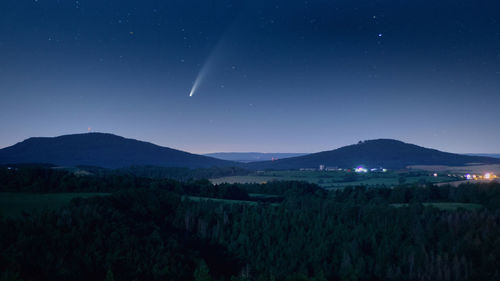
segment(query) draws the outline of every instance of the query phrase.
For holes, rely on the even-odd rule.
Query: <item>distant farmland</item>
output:
[[[500,165],[496,164],[492,165],[477,165],[457,166],[453,166],[431,165],[420,165],[408,166],[409,169],[414,170],[420,170],[437,172],[464,173],[474,173],[481,174],[489,172],[491,173],[500,174]]]
[[[272,171],[258,172],[243,176],[235,176],[210,179],[213,184],[230,183],[264,183],[272,181],[304,181],[316,184],[324,188],[342,188],[348,186],[364,185],[369,186],[375,186],[379,185],[392,186],[404,183],[410,184],[421,183],[441,183],[457,181],[460,178],[444,175],[440,175],[436,177],[432,176],[429,172],[421,172],[407,173],[393,172],[359,173],[339,171],[307,171],[292,170],[288,171]]]

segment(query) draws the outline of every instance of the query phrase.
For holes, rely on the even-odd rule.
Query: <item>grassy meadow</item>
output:
[[[197,202],[202,202],[206,201],[222,203],[229,204],[242,204],[257,205],[258,203],[259,202],[240,200],[225,199],[213,198],[204,197],[194,196],[184,196],[183,199],[186,199]]]
[[[442,210],[451,211],[457,210],[459,209],[474,210],[482,208],[483,206],[479,204],[469,203],[446,202],[425,202],[427,203],[422,203],[423,206],[429,207],[431,206]],[[402,203],[404,204],[391,204],[391,206],[396,207],[407,207],[410,205],[406,203]]]

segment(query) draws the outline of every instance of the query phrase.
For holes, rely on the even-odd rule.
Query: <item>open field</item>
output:
[[[239,176],[232,176],[219,178],[211,179],[210,180],[213,184],[232,183],[257,183],[262,184],[271,181],[276,180],[276,178],[274,177],[258,176],[259,175],[249,174],[251,175]]]
[[[469,173],[474,174],[481,174],[488,173],[500,174],[500,165],[496,164],[497,165],[479,165],[457,166],[451,166],[429,165],[422,165],[408,166],[409,169],[414,170],[421,170],[435,172],[442,172],[457,173],[464,174]]]
[[[451,211],[456,210],[461,208],[463,209],[470,210],[479,209],[483,207],[483,206],[479,204],[467,203],[447,202],[430,202],[426,203],[422,203],[422,205],[427,206],[432,206],[442,210],[449,210]],[[402,204],[391,204],[391,206],[398,207],[406,207],[410,204],[404,203]]]
[[[36,193],[20,193],[0,192],[0,216],[13,217],[21,216],[23,212],[28,212],[37,211],[45,209],[55,210],[69,203],[74,198],[80,197],[83,198],[87,198],[95,196],[101,196],[110,195],[107,193],[46,193],[42,194]]]
[[[272,194],[254,193],[250,193],[249,196],[253,198],[278,198],[281,196]]]
[[[197,202],[210,201],[214,202],[218,202],[228,204],[241,204],[256,205],[259,203],[254,201],[236,200],[223,199],[213,198],[204,197],[192,196],[185,196],[182,198],[184,198]]]
[[[213,198],[194,196],[183,196],[183,199],[188,199],[197,202],[209,201],[222,203],[227,204],[240,204],[257,205],[262,202],[242,200],[221,199],[217,198]],[[273,198],[280,197],[276,195],[262,194],[253,193],[255,194],[250,194],[250,197],[254,198]],[[281,204],[279,203],[266,203],[272,206],[278,206]]]
[[[394,186],[403,183],[411,184],[420,183],[437,183],[452,182],[460,179],[443,175],[435,177],[426,172],[403,173],[397,172],[385,172],[359,173],[340,171],[306,171],[290,170],[288,171],[271,171],[257,172],[243,176],[234,176],[211,179],[210,181],[215,184],[228,183],[264,183],[272,181],[304,181],[316,184],[324,188],[342,188],[348,186],[364,185],[371,186],[381,185]]]

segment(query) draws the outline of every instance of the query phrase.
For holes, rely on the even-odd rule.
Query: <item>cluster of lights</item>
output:
[[[373,168],[369,169],[364,167],[365,166],[358,166],[354,169],[340,168],[334,167],[336,168],[328,167],[324,166],[326,165],[319,165],[319,169],[311,168],[300,168],[301,171],[313,171],[317,170],[322,171],[338,171],[353,172],[360,173],[377,172],[381,172],[385,173],[388,172],[388,169],[380,167],[378,168]],[[274,158],[275,161],[278,158]]]
[[[356,173],[367,173],[368,171],[369,170],[361,166],[358,166],[355,170]]]
[[[468,174],[465,175],[465,178],[468,180],[489,180],[496,179],[497,177],[495,174],[491,173],[485,173],[484,175]]]

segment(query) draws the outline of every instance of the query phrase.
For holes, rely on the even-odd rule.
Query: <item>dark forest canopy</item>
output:
[[[91,166],[61,167],[57,167],[51,164],[43,164],[34,163],[30,164],[22,164],[0,165],[0,172],[6,171],[10,168],[14,171],[20,168],[22,173],[26,172],[28,169],[32,169],[34,173],[49,173],[55,176],[61,176],[65,175],[77,177],[80,176],[99,176],[96,178],[123,177],[121,178],[136,177],[156,179],[172,179],[180,181],[188,181],[239,175],[248,175],[250,171],[237,167],[223,167],[201,168],[190,169],[190,168],[167,167],[151,166],[132,166],[124,168],[114,169],[107,169],[99,167]],[[83,180],[89,179],[92,177],[84,177]],[[44,171],[51,168],[54,171]],[[66,172],[71,172],[70,174]]]
[[[0,280],[288,280],[498,280],[500,276],[500,183],[437,187],[432,185],[419,187],[374,188],[356,187],[328,192],[313,184],[298,182],[272,182],[265,184],[212,185],[207,181],[178,182],[171,180],[142,178],[129,175],[99,176],[76,176],[70,172],[38,168],[0,169],[0,191],[46,192],[75,191],[108,191],[111,195],[86,199],[76,198],[67,206],[57,210],[26,213],[23,217],[14,219],[4,217],[0,219]],[[252,201],[251,195],[279,196],[280,202]],[[444,210],[438,206],[447,202],[461,203],[465,207],[454,210]],[[481,208],[467,209],[467,203],[476,203]],[[219,199],[192,200],[203,197]]]

